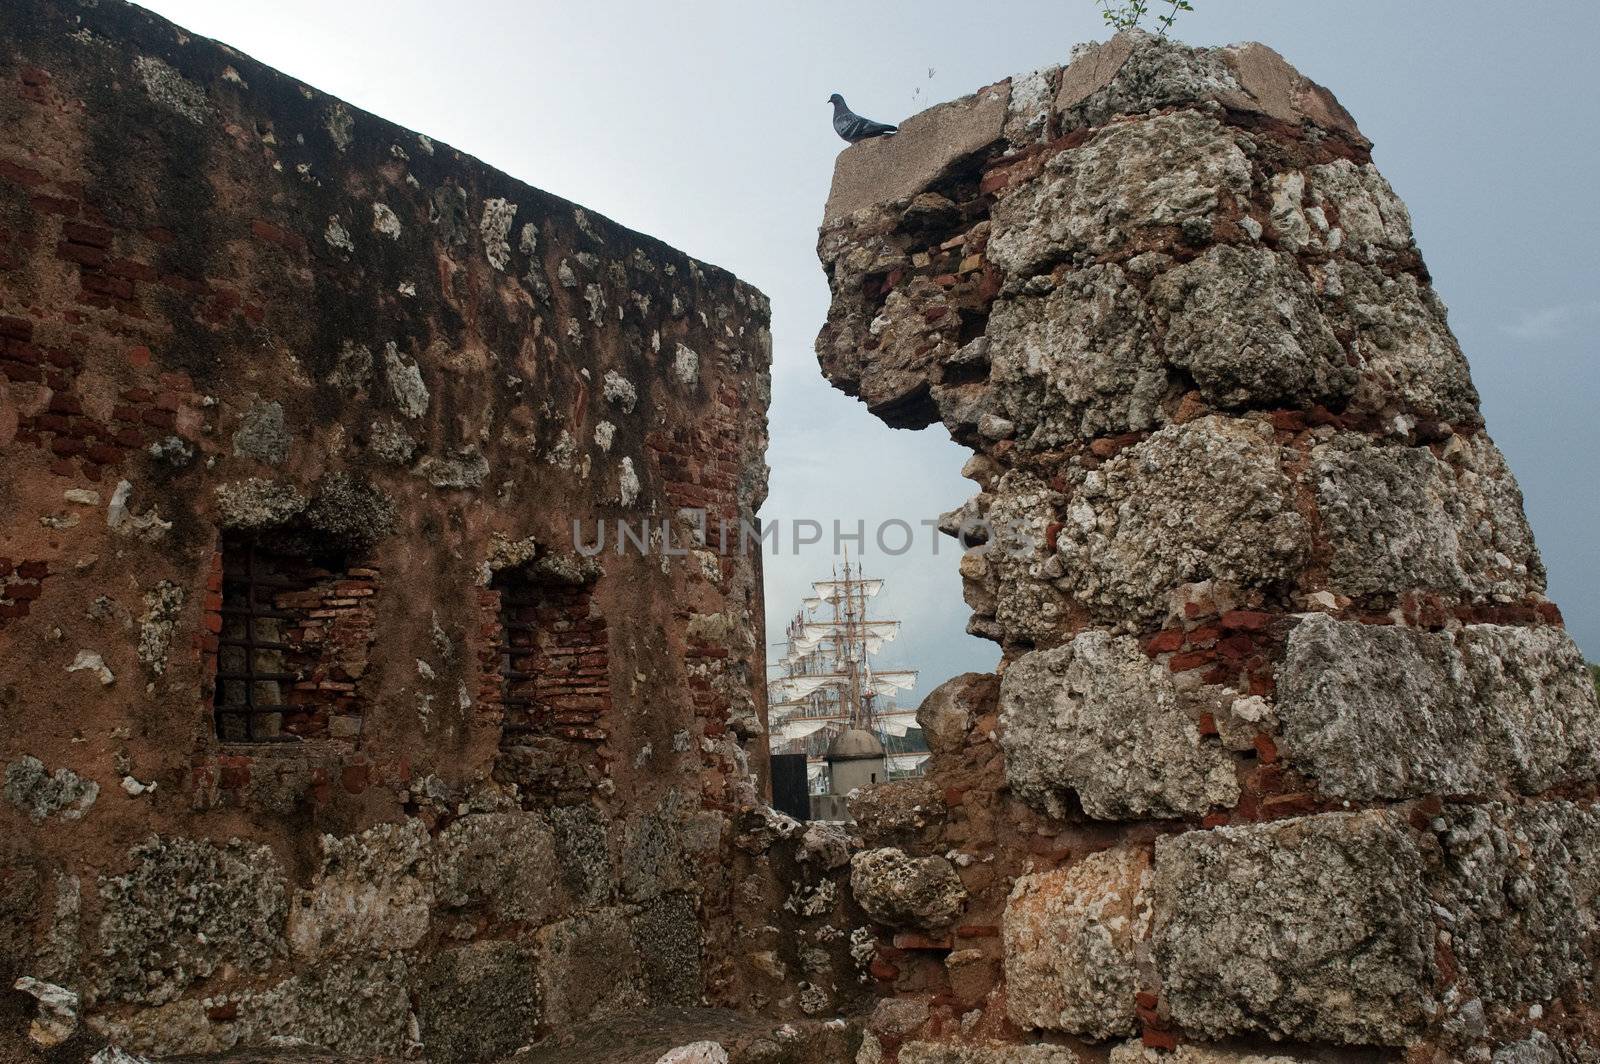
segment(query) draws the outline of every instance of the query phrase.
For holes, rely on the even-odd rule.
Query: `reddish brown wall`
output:
[[[81,963],[56,977],[93,996],[102,877],[130,868],[129,846],[153,834],[266,843],[294,888],[312,885],[333,837],[415,817],[435,836],[467,812],[581,807],[602,824],[614,880],[694,851],[715,867],[729,812],[751,795],[765,745],[754,741],[763,674],[759,557],[617,555],[612,536],[596,566],[572,553],[574,519],[592,542],[596,519],[678,521],[681,508],[707,508],[712,519],[751,520],[762,499],[770,343],[766,298],[729,275],[115,0],[92,6],[24,0],[0,10],[0,581],[0,762],[32,757],[100,787],[81,819],[27,816],[25,771],[0,814],[11,881],[2,976],[31,974],[51,927],[52,883],[65,874],[82,882]],[[270,746],[220,743],[211,719],[223,593],[218,545],[227,527],[279,529],[285,516],[301,536],[346,547],[352,568],[309,608],[339,662],[295,695],[310,704],[304,741]],[[537,614],[550,672],[539,693],[549,713],[503,740],[492,571],[527,565],[552,594]],[[660,876],[661,883],[576,894],[540,919],[622,905],[636,935],[686,911],[712,968],[730,903],[715,876]],[[521,942],[534,932],[485,917],[449,940]],[[222,974],[178,987],[179,998],[232,993],[238,983]],[[83,652],[100,656],[112,680],[69,668]],[[278,979],[301,963],[277,960],[249,977]],[[359,729],[331,724],[355,705]],[[130,795],[124,779],[155,787]]]

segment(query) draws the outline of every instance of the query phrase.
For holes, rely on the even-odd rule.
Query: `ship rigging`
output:
[[[772,667],[776,674],[768,682],[768,708],[774,753],[806,753],[813,788],[823,784],[823,755],[832,739],[847,728],[859,728],[876,734],[889,752],[887,767],[891,778],[918,774],[927,756],[926,749],[907,749],[906,735],[915,729],[915,710],[897,705],[897,693],[914,689],[917,671],[875,669],[872,659],[900,634],[899,620],[873,616],[869,605],[883,590],[884,580],[864,576],[860,563],[852,565],[847,555],[830,579],[813,582],[813,591],[787,625],[781,653]]]

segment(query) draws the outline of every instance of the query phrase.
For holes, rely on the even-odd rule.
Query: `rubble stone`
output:
[[[1152,300],[1160,310],[1166,360],[1191,376],[1203,399],[1214,407],[1233,409],[1270,408],[1310,403],[1342,407],[1354,392],[1357,374],[1319,307],[1310,281],[1287,256],[1265,249],[1217,245],[1200,257],[1160,276],[1152,286]]]
[[[1170,592],[1182,584],[1214,580],[1242,588],[1268,591],[1292,584],[1310,550],[1310,531],[1295,502],[1292,483],[1281,467],[1280,449],[1266,425],[1208,415],[1192,423],[1165,428],[1108,460],[1100,470],[1069,469],[1065,504],[1056,544],[1064,573],[1056,585],[1099,619],[1148,622],[1164,614]]]
[[[533,951],[522,942],[489,940],[443,950],[419,974],[419,1014],[423,1042],[427,1047],[428,1059],[443,1064],[476,1064],[506,1056],[535,1039],[540,1016],[536,990],[536,965]]]
[[[1150,860],[1148,852],[1128,848],[1094,853],[1068,868],[1018,878],[1007,903],[1004,921],[1006,1004],[1009,1018],[1019,1026],[1066,1032],[1101,1039],[1138,1030],[1133,1001],[1138,987],[1137,944],[1147,935],[1150,912]]]
[[[1153,952],[1165,1002],[1181,1028],[1203,1038],[1223,1038],[1253,1032],[1346,1044],[1404,1045],[1416,1036],[1426,1020],[1434,974],[1433,923],[1424,881],[1423,858],[1403,819],[1385,811],[1322,814],[1266,824],[1193,831],[1157,841],[1155,855]]]
[[[480,907],[494,919],[537,924],[555,915],[558,878],[556,835],[539,815],[525,812],[480,813],[461,818],[444,831],[438,839],[438,886],[440,902],[454,909]]]
[[[1100,265],[1066,274],[1047,295],[1021,296],[997,304],[988,323],[995,402],[1019,427],[1019,437],[1033,447],[1047,447],[1102,434],[1141,431],[1157,425],[1163,404],[1176,385],[1161,357],[1148,302],[1118,265]]]
[[[852,857],[850,887],[858,903],[873,919],[893,927],[936,929],[947,927],[959,917],[968,895],[950,862],[941,857],[915,858],[894,847],[859,852]]]
[[[1209,234],[1219,209],[1236,197],[1248,196],[1253,171],[1236,135],[1211,118],[1188,110],[1102,129],[1080,147],[1064,150],[1047,161],[1041,178],[999,198],[992,211],[993,229],[988,246],[988,257],[1012,278],[1026,278],[1080,254],[1099,255],[1119,252],[1151,229],[1202,226]]]
[[[1236,804],[1240,793],[1232,761],[1219,744],[1203,740],[1166,665],[1151,661],[1135,639],[1089,630],[1062,647],[1030,652],[1013,663],[1003,676],[1000,701],[1007,780],[1015,794],[1054,817],[1067,816],[1070,795],[1075,794],[1089,816],[1104,819],[1186,816]]]
[[[303,1044],[334,1052],[366,1056],[399,1055],[405,1052],[416,1023],[409,1001],[410,976],[406,963],[396,956],[363,958],[350,957],[306,970],[263,991],[247,994],[240,1003],[234,1032],[242,1045]]]
[[[1313,449],[1310,475],[1325,534],[1332,548],[1328,579],[1331,590],[1350,596],[1375,596],[1416,587],[1470,600],[1510,601],[1544,590],[1544,569],[1522,510],[1522,496],[1497,447],[1481,436],[1460,446],[1454,463],[1438,458],[1428,448],[1381,445],[1360,436],[1342,435]]]
[[[1278,677],[1276,711],[1284,727],[1279,751],[1330,797],[1358,799],[1491,795],[1506,785],[1527,794],[1594,779],[1600,768],[1600,711],[1583,657],[1563,629],[1470,625],[1453,634],[1350,623],[1313,613],[1293,630]]]
[[[1551,801],[1527,804],[1449,805],[1435,828],[1443,856],[1439,891],[1454,960],[1476,994],[1497,1007],[1517,1009],[1550,1000],[1595,978],[1591,952],[1600,935],[1600,810],[1588,802]]]
[[[898,1060],[903,1064],[1082,1064],[1082,1058],[1070,1048],[1060,1046],[995,1044],[979,1045],[938,1044],[918,1041],[908,1043],[901,1047]]]
[[[129,850],[130,870],[122,875],[100,877],[97,889],[100,898],[98,995],[104,999],[160,1004],[175,998],[185,987],[227,965],[245,972],[258,972],[285,953],[286,883],[271,848],[232,841],[222,847],[208,841],[169,836],[154,836]]]
[[[428,932],[434,899],[429,838],[425,829],[415,820],[402,825],[381,825],[344,839],[324,835],[322,866],[309,889],[297,895],[289,916],[288,937],[298,957],[314,961],[341,953],[376,954],[415,947]]]
[[[555,1028],[571,1026],[599,1016],[643,1005],[645,999],[639,985],[639,956],[633,949],[628,913],[622,908],[605,908],[544,926],[536,935],[539,997],[542,1003],[544,1022]]]
[[[6,798],[37,824],[53,816],[67,821],[78,820],[88,812],[98,798],[99,784],[93,780],[83,778],[63,766],[51,773],[40,760],[28,754],[6,766],[4,787]]]

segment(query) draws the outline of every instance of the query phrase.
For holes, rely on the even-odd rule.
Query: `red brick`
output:
[[[1313,795],[1306,793],[1294,793],[1283,795],[1276,795],[1265,798],[1261,803],[1262,814],[1277,816],[1315,812],[1318,803]]]
[[[111,230],[78,222],[66,222],[63,227],[63,234],[70,242],[102,248],[110,248],[114,235]]]
[[[43,357],[41,350],[30,343],[15,339],[6,339],[0,342],[0,358],[31,365],[39,365]]]
[[[1193,651],[1186,653],[1174,655],[1168,662],[1169,670],[1174,673],[1179,673],[1202,667],[1209,664],[1213,659],[1213,655],[1207,651]]]
[[[70,216],[78,215],[79,204],[73,200],[45,194],[36,194],[30,198],[30,205],[37,211],[43,213]]]
[[[1254,745],[1261,762],[1270,764],[1278,759],[1278,753],[1275,743],[1271,737],[1265,734],[1258,734],[1254,739]]]
[[[0,316],[0,337],[4,337],[24,341],[31,341],[33,334],[33,323],[26,319],[7,316]]]
[[[106,251],[102,248],[65,242],[57,245],[57,256],[62,259],[78,263],[85,266],[100,268],[105,264],[107,256]]]
[[[1165,1050],[1173,1050],[1177,1048],[1178,1040],[1175,1033],[1145,1026],[1141,1034],[1141,1040],[1146,1047]]]
[[[135,293],[134,283],[126,279],[90,273],[85,273],[81,279],[82,288],[87,292],[102,294],[125,300],[132,299]]]
[[[1272,621],[1273,615],[1260,611],[1234,610],[1223,614],[1220,620],[1222,628],[1249,631],[1259,631],[1265,629]]]
[[[956,937],[965,938],[994,938],[1000,936],[1000,928],[995,925],[962,925],[956,928]]]
[[[46,179],[43,174],[20,165],[4,160],[0,160],[0,178],[25,187],[35,187],[45,183]]]

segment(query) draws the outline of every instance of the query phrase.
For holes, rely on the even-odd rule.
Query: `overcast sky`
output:
[[[772,297],[775,358],[769,520],[929,520],[973,493],[957,473],[966,455],[937,427],[918,433],[888,430],[821,379],[811,347],[829,298],[813,247],[839,143],[829,128],[828,94],[841,91],[858,112],[889,122],[1013,74],[1064,61],[1074,43],[1106,36],[1093,2],[727,2],[627,3],[598,0],[151,0],[146,6],[359,106],[472,153],[520,178],[733,271]],[[1271,0],[1197,0],[1177,34],[1198,45],[1262,39],[1338,95],[1374,142],[1377,163],[1412,210],[1418,239],[1474,370],[1489,427],[1520,479],[1556,599],[1586,654],[1600,659],[1600,591],[1594,531],[1600,521],[1600,385],[1594,337],[1600,329],[1595,183],[1600,167],[1593,72],[1600,49],[1600,5],[1587,0],[1349,0],[1317,4]],[[913,553],[893,559],[868,551],[868,572],[890,580],[883,600],[906,627],[885,660],[924,673],[911,704],[950,674],[993,666],[993,646],[967,636],[953,543],[934,558],[926,533]],[[833,560],[829,543],[798,557],[767,559],[768,635],[776,639],[809,580],[823,577]]]

